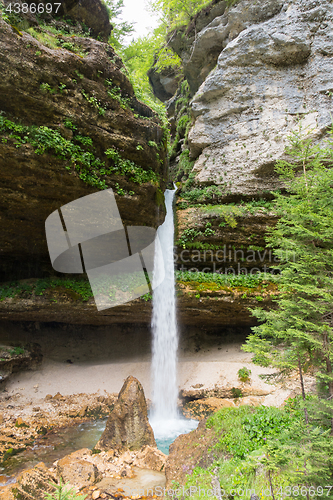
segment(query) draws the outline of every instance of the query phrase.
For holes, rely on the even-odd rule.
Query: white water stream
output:
[[[173,247],[174,243],[174,225],[173,202],[175,190],[165,190],[165,200],[167,212],[165,221],[158,229],[159,244],[155,248],[153,284],[160,281],[161,274],[165,273],[165,277],[161,284],[153,290],[153,304],[152,327],[153,334],[152,353],[152,383],[153,391],[152,395],[153,407],[150,418],[150,422],[153,428],[156,440],[172,440],[180,434],[188,432],[197,427],[197,422],[186,419],[180,415],[177,405],[178,390],[177,379],[177,360],[178,338],[176,311],[176,302]]]

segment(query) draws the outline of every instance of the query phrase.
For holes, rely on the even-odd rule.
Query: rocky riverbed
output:
[[[64,327],[29,331],[18,324],[7,331],[11,338],[17,342],[33,338],[40,347],[43,362],[37,367],[12,374],[0,396],[0,423],[1,435],[0,450],[3,463],[3,486],[9,479],[6,475],[10,457],[17,459],[20,455],[20,450],[31,450],[34,446],[38,460],[38,447],[51,445],[55,437],[60,436],[63,429],[106,418],[111,412],[124,379],[132,373],[142,382],[149,404],[150,392],[150,332],[146,329],[128,329],[121,332],[117,329]],[[225,329],[223,337],[215,331],[198,332],[194,329],[183,331],[181,335],[178,376],[180,392],[179,404],[184,414],[191,418],[200,419],[223,407],[233,407],[245,404],[281,406],[285,399],[301,391],[295,378],[291,377],[285,384],[268,384],[259,375],[272,375],[272,370],[259,367],[251,363],[251,355],[242,351],[240,347],[246,332]],[[150,480],[157,486],[165,481],[164,472],[155,469],[163,456],[156,449],[150,450],[133,451],[128,455],[118,452],[107,451],[96,455],[85,447],[66,458],[65,462],[70,464],[84,462],[85,468],[96,471],[93,482],[81,486],[89,493],[89,498],[98,498],[97,491],[102,499],[121,488],[118,496],[126,495],[127,479],[150,486]],[[24,471],[17,477],[18,471],[8,472],[8,476],[14,476],[15,485],[37,481],[48,482],[51,477],[56,478],[58,465],[49,464],[33,468],[33,472]],[[172,447],[166,468],[168,479],[183,475],[181,464],[189,440],[196,441],[195,433],[192,438],[185,436],[176,440],[178,444]],[[251,370],[250,380],[245,383],[238,379],[238,370],[244,366]],[[0,487],[0,498],[11,498],[8,493],[12,485]],[[313,381],[309,376],[305,382],[310,388]],[[54,458],[63,461],[65,451]],[[141,469],[154,470],[153,474],[141,472]],[[103,487],[98,487],[100,480]]]

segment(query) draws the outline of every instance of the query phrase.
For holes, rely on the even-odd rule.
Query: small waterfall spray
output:
[[[188,432],[197,426],[197,422],[186,420],[178,413],[177,402],[178,393],[177,378],[177,360],[178,338],[176,314],[176,305],[174,259],[173,247],[174,243],[174,225],[173,202],[176,190],[165,190],[165,200],[167,212],[165,221],[158,229],[158,234],[160,245],[156,245],[155,249],[153,282],[160,282],[165,272],[164,280],[154,289],[153,298],[152,330],[153,334],[152,355],[152,390],[153,409],[151,413],[150,420],[156,439],[166,443],[171,441],[178,435],[184,432]]]

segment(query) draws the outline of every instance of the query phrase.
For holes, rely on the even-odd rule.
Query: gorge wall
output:
[[[172,170],[179,187],[177,210],[178,228],[178,267],[211,270],[233,268],[239,273],[239,268],[267,270],[275,262],[265,245],[265,231],[276,223],[277,217],[270,202],[276,190],[283,190],[283,186],[274,170],[277,160],[288,158],[285,151],[289,136],[301,129],[317,142],[324,141],[332,122],[333,30],[333,7],[330,1],[302,0],[266,0],[262,1],[242,0],[229,7],[226,2],[214,2],[196,16],[189,25],[180,27],[169,34],[170,46],[181,57],[184,80],[175,94],[167,103],[172,123],[174,139],[172,158]],[[160,84],[166,78],[162,73]],[[153,70],[157,79],[158,71]]]
[[[259,304],[271,308],[276,288],[274,281],[252,279],[220,282],[210,272],[245,274],[268,270],[277,262],[265,243],[265,232],[278,221],[272,202],[274,192],[284,187],[273,169],[277,161],[284,158],[289,135],[298,130],[300,117],[303,129],[317,141],[324,141],[331,123],[333,84],[333,5],[330,1],[308,0],[240,0],[232,5],[215,0],[186,25],[169,33],[170,46],[182,59],[182,68],[152,69],[149,75],[155,94],[167,102],[173,142],[170,168],[171,176],[178,184],[176,254],[178,273],[178,319],[183,325],[248,326],[255,324],[247,308]],[[163,130],[150,109],[137,101],[120,59],[109,45],[91,37],[106,39],[109,28],[90,28],[90,36],[82,36],[83,19],[74,17],[78,32],[64,20],[46,19],[46,25],[39,26],[31,19],[20,20],[21,24],[0,20],[1,107],[3,111],[0,148],[1,178],[1,265],[2,281],[13,277],[34,279],[52,274],[44,236],[44,220],[52,211],[71,200],[97,190],[101,181],[114,188],[124,224],[157,226],[163,221],[164,213],[161,191],[167,178]],[[45,286],[40,294],[22,289],[7,293],[0,302],[0,320],[70,322],[75,324],[150,323],[151,300],[139,299],[97,314],[92,296],[83,298],[75,291],[60,287],[49,289]],[[82,146],[84,154],[93,154],[87,167],[77,169],[77,162],[57,155],[54,146],[36,144],[22,131],[6,128],[4,119],[30,127],[47,127],[71,143]],[[135,182],[115,169],[106,175],[103,167],[94,167],[93,160],[105,161],[106,168],[115,164],[104,153],[112,147],[139,168],[141,177],[147,171],[149,182]],[[193,269],[208,273],[203,282],[183,272]],[[88,137],[93,140],[84,147],[80,137]],[[58,31],[68,29],[68,37]]]
[[[107,39],[111,29],[104,4],[98,0],[83,2],[81,10],[67,8],[67,12],[60,16],[46,14],[37,20],[36,15],[7,15],[3,3],[0,21],[0,167],[1,171],[0,188],[1,229],[0,258],[0,281],[44,277],[54,274],[48,254],[45,236],[45,220],[54,210],[75,199],[109,187],[113,188],[121,216],[124,224],[158,226],[164,219],[163,191],[167,176],[167,169],[164,132],[159,119],[149,107],[137,100],[122,61],[110,45],[99,40]]]

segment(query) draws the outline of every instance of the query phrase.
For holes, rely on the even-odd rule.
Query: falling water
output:
[[[177,418],[177,398],[178,394],[176,370],[177,366],[177,358],[178,338],[176,318],[173,248],[174,229],[173,212],[172,208],[175,190],[165,190],[165,200],[167,212],[164,224],[158,230],[160,246],[156,246],[154,264],[154,279],[157,274],[163,272],[164,266],[165,277],[161,284],[153,292],[153,312],[152,319],[153,341],[152,349],[153,353],[152,362],[154,418],[158,420],[168,420]]]
[[[174,241],[173,201],[176,190],[165,190],[165,200],[167,213],[164,223],[158,228],[158,234],[160,245],[155,246],[154,269],[154,282],[160,282],[161,278],[165,275],[161,284],[154,289],[153,296],[153,304],[152,327],[153,334],[152,355],[152,381],[153,391],[152,396],[153,408],[150,420],[156,439],[165,439],[174,438],[181,433],[187,432],[196,427],[197,423],[180,417],[177,406],[178,389],[177,384],[177,358],[178,338],[176,314],[176,302],[173,247]]]

